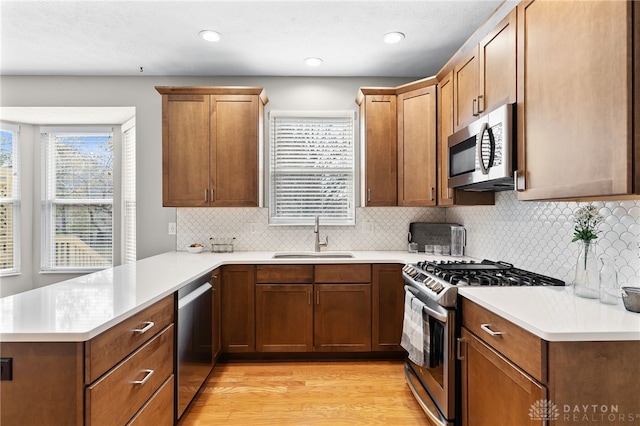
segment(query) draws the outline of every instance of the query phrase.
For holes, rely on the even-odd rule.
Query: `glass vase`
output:
[[[599,269],[598,260],[596,257],[596,242],[580,240],[579,243],[579,249],[575,272],[575,276],[573,282],[574,294],[581,297],[599,299]]]
[[[599,295],[601,303],[614,305],[618,303],[620,297],[621,297],[619,284],[618,281],[618,271],[613,258],[606,256],[601,256],[601,267],[599,273],[599,279],[600,291]]]

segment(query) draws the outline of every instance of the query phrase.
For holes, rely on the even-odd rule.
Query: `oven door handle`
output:
[[[437,319],[444,323],[447,323],[447,317],[446,313],[441,313],[426,305],[423,307],[423,311],[427,313],[428,315]],[[415,291],[410,287],[409,286],[405,286],[405,291],[409,291],[410,292],[416,297],[418,296],[417,295]]]

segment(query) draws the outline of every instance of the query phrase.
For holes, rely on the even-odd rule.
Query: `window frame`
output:
[[[93,126],[53,126],[40,128],[42,156],[42,164],[40,169],[41,177],[42,206],[41,211],[41,250],[40,273],[87,273],[110,268],[115,265],[116,255],[116,237],[115,233],[117,216],[116,209],[116,190],[118,171],[116,165],[117,152],[115,132],[114,126],[97,125]],[[108,134],[112,137],[113,185],[111,198],[71,198],[51,196],[50,192],[57,184],[50,179],[55,179],[55,166],[52,171],[50,152],[50,137],[44,135],[57,134],[70,134],[87,135]],[[55,238],[51,238],[55,228],[55,218],[54,211],[56,205],[111,205],[111,257],[108,264],[88,266],[58,266],[51,260],[55,258]]]
[[[12,193],[10,197],[0,197],[0,204],[10,204],[12,207],[12,216],[13,254],[13,268],[0,268],[0,277],[6,277],[22,274],[21,261],[21,251],[22,247],[21,242],[21,199],[22,195],[21,186],[21,159],[19,138],[20,134],[20,126],[15,124],[0,122],[0,126],[3,131],[7,131],[12,133],[12,168],[13,172],[12,187]]]
[[[283,218],[275,216],[274,195],[274,187],[275,171],[273,154],[275,141],[275,122],[276,118],[308,119],[337,118],[350,120],[351,134],[350,144],[351,148],[351,163],[349,168],[341,168],[339,169],[349,173],[351,178],[351,187],[349,193],[349,206],[347,206],[348,213],[345,217],[337,218],[323,217],[322,213],[318,211],[322,224],[336,226],[355,226],[357,197],[359,185],[359,177],[358,173],[359,155],[357,142],[357,112],[353,110],[271,110],[269,114],[269,126],[267,150],[266,173],[267,181],[265,198],[268,202],[268,222],[270,226],[305,226],[314,224],[315,215],[307,215],[294,218],[290,217]],[[318,174],[324,173],[322,169],[318,169]]]

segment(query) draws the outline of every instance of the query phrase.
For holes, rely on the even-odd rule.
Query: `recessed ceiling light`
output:
[[[304,58],[304,63],[308,66],[312,67],[316,67],[322,64],[323,62],[324,61],[320,58],[316,57],[309,57],[305,59]]]
[[[390,33],[386,33],[383,37],[384,42],[388,44],[393,44],[397,43],[401,41],[405,38],[404,34],[400,32],[388,32]]]
[[[221,40],[222,36],[221,34],[215,31],[211,30],[203,30],[198,33],[199,36],[206,41],[212,42],[216,42]]]

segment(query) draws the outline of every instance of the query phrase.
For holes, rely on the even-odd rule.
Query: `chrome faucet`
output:
[[[314,228],[315,238],[315,252],[319,252],[321,251],[321,247],[327,247],[328,245],[328,236],[325,236],[325,241],[323,242],[320,241],[319,230],[319,217],[317,214],[315,217],[315,224]]]

